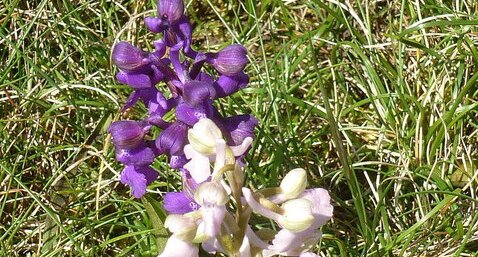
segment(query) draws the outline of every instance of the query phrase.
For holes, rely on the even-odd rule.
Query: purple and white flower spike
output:
[[[132,196],[139,199],[146,194],[148,186],[158,178],[160,174],[151,166],[158,156],[165,155],[169,158],[169,167],[179,171],[182,179],[182,191],[163,193],[163,206],[169,215],[164,222],[165,226],[172,234],[159,257],[170,257],[199,256],[199,247],[211,254],[221,253],[227,256],[269,256],[282,255],[308,257],[319,256],[308,251],[318,243],[322,234],[320,228],[331,219],[333,211],[328,192],[320,188],[307,189],[307,171],[295,168],[284,177],[279,187],[262,189],[255,192],[244,185],[246,164],[244,158],[253,142],[258,121],[254,116],[247,114],[226,117],[221,114],[214,101],[231,95],[248,86],[249,77],[244,71],[248,61],[246,48],[239,44],[232,44],[217,52],[203,52],[192,49],[192,26],[184,13],[185,9],[183,0],[159,0],[157,6],[157,16],[144,19],[147,30],[158,34],[160,38],[152,43],[153,52],[148,52],[127,42],[118,42],[113,48],[112,59],[119,70],[116,77],[119,82],[129,86],[133,91],[122,108],[123,113],[139,103],[149,110],[142,121],[125,120],[113,122],[109,129],[115,149],[116,159],[125,166],[120,176],[120,181],[130,187]],[[262,239],[251,224],[253,213],[270,219],[277,224],[278,231]],[[203,65],[209,65],[213,73],[209,74],[203,69]]]

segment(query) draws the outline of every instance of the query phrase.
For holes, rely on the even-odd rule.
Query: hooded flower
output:
[[[160,82],[164,77],[162,72],[156,66],[152,64],[150,57],[150,53],[141,50],[124,41],[122,41],[114,46],[112,57],[113,61],[120,70],[116,76],[119,82],[126,84],[135,89],[140,89],[149,88]]]
[[[216,70],[221,74],[229,76],[233,76],[239,74],[243,70],[247,63],[247,51],[242,45],[238,44],[234,44],[226,47],[217,53],[214,58],[210,61],[213,65]]]
[[[327,191],[321,188],[305,189],[307,183],[305,170],[300,169],[294,169],[285,176],[281,184],[279,194],[270,196],[268,199],[260,195],[253,195],[250,189],[244,188],[242,190],[245,200],[253,211],[277,222],[283,228],[275,235],[271,245],[266,247],[262,246],[264,257],[278,255],[297,256],[313,247],[320,239],[321,233],[318,229],[328,221],[332,216],[333,208],[330,202],[330,197]]]
[[[140,71],[146,67],[150,62],[148,57],[148,53],[141,50],[126,42],[122,41],[114,46],[112,57],[114,62],[120,70],[133,73],[134,72]]]
[[[144,122],[141,122],[129,120],[125,120],[123,121],[119,121],[113,122],[110,126],[108,130],[112,136],[112,141],[116,148],[123,149],[133,149],[139,146],[143,141],[145,133],[149,128]]]
[[[184,5],[183,0],[160,0],[162,1],[158,1],[158,15],[161,19],[165,20],[171,24],[173,24],[179,20],[183,15],[184,11]]]
[[[180,122],[175,122],[165,129],[160,134],[156,140],[156,146],[161,153],[168,153],[171,155],[175,155],[182,154],[185,143],[186,143],[187,127],[184,123]]]

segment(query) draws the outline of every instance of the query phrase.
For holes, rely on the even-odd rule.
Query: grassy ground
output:
[[[266,0],[260,1],[207,0],[190,2],[187,9],[195,28],[196,49],[218,49],[231,42],[240,42],[249,49],[250,64],[246,71],[251,77],[250,88],[223,101],[223,113],[253,113],[261,122],[254,148],[248,159],[248,179],[252,187],[274,186],[286,171],[295,167],[305,167],[309,172],[312,183],[329,189],[334,199],[335,211],[333,221],[324,227],[324,237],[317,249],[324,256],[474,256],[478,248],[478,162],[478,72],[478,4],[474,1],[417,0],[411,1]],[[110,121],[122,118],[142,118],[144,109],[137,108],[123,115],[118,110],[131,90],[115,82],[110,59],[111,47],[119,38],[148,49],[153,36],[144,30],[142,19],[155,4],[151,1],[89,1],[5,0],[0,5],[0,256],[153,256],[155,252],[150,223],[141,202],[130,198],[128,189],[117,181],[121,166],[115,160],[106,130]],[[154,164],[164,178],[151,187],[154,193],[177,188],[178,178],[160,159]]]

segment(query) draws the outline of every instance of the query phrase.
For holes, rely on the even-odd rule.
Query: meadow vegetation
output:
[[[248,50],[249,64],[245,71],[250,77],[250,87],[220,101],[223,114],[251,113],[260,120],[256,141],[247,160],[247,182],[253,189],[277,185],[286,172],[298,166],[308,170],[311,185],[327,188],[333,197],[334,217],[323,229],[324,237],[315,250],[324,256],[474,256],[478,248],[478,65],[478,5],[477,1],[415,0],[372,1],[340,0],[202,0],[185,1],[194,29],[194,45],[197,49],[217,50],[231,43],[242,43]],[[120,183],[118,177],[122,167],[115,159],[107,128],[112,121],[120,119],[140,119],[145,113],[143,107],[136,107],[124,114],[119,111],[132,89],[115,81],[115,69],[110,61],[112,45],[121,39],[148,50],[154,35],[144,29],[143,18],[151,14],[155,1],[105,0],[87,1],[7,0],[0,2],[0,187],[0,256],[157,256],[152,227],[141,202],[131,197],[128,188]],[[161,193],[180,187],[180,177],[169,169],[165,157],[153,165],[163,178],[149,188],[160,199]]]

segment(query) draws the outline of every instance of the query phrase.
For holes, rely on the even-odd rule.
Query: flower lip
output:
[[[210,101],[206,101],[194,107],[192,107],[187,104],[183,102],[177,105],[176,110],[176,119],[190,126],[194,126],[201,118],[206,118],[212,116],[213,112],[213,108],[211,103]]]
[[[245,73],[241,72],[239,72],[239,73],[233,76],[221,75],[213,84],[214,87],[216,91],[216,98],[219,98],[228,96],[247,86],[248,82],[249,82],[249,78]]]
[[[187,159],[184,154],[179,154],[181,155],[171,155],[170,158],[170,163],[169,161],[170,168],[175,169],[179,169],[181,168],[187,163]]]
[[[148,53],[145,52],[126,42],[122,41],[117,44],[114,47],[112,55],[112,58],[114,62],[118,67],[120,69],[127,72],[133,72],[141,70],[145,66],[150,63],[148,57]]]
[[[163,20],[167,20],[170,24],[174,24],[183,16],[184,10],[184,5],[183,0],[159,0],[158,3],[158,16]]]
[[[193,211],[195,211],[201,207],[193,200],[188,197],[185,192],[168,192],[163,196],[165,210],[170,214],[182,214],[187,213]]]
[[[118,161],[126,165],[140,166],[149,165],[153,162],[156,156],[152,148],[148,147],[147,144],[142,142],[139,146],[133,149],[129,149],[117,148],[115,152],[116,158]]]
[[[174,235],[168,239],[168,240],[164,249],[162,253],[157,256],[160,257],[175,257],[179,256],[198,257],[199,255],[199,248],[195,245],[190,242],[185,241],[178,237]]]
[[[137,166],[132,165],[125,167],[121,174],[120,181],[124,184],[126,184],[130,186],[132,194],[135,198],[140,198],[146,193],[146,189],[148,185],[149,185],[158,177],[158,173],[152,168],[148,166]]]
[[[239,115],[224,118],[220,117],[220,124],[224,125],[222,127],[226,132],[226,137],[228,141],[228,144],[233,145],[241,145],[242,143],[247,137],[254,138],[254,129],[258,124],[258,120],[254,116],[247,114]]]

